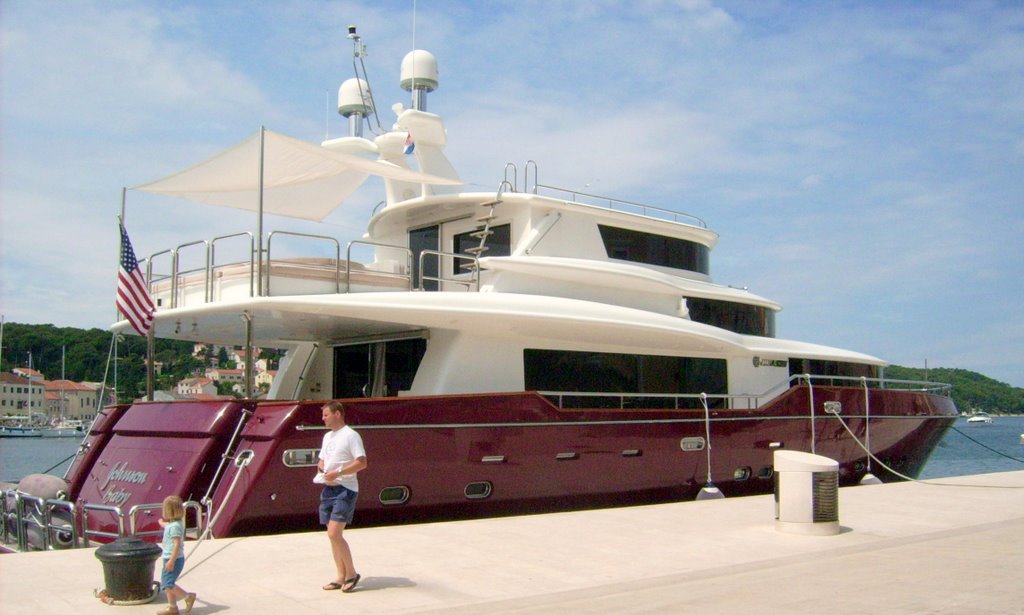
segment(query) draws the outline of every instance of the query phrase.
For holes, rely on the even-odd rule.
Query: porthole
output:
[[[492,484],[488,481],[478,481],[467,484],[464,490],[465,497],[468,499],[484,499],[490,496],[492,492]]]
[[[318,462],[319,448],[311,449],[291,449],[285,450],[282,456],[282,461],[285,466],[290,467],[309,467],[316,466]]]
[[[737,481],[745,481],[749,479],[752,471],[750,467],[741,467],[734,470],[733,480]]]
[[[703,437],[696,436],[698,437],[685,437],[680,440],[680,446],[681,450],[689,452],[692,451],[700,451],[705,449],[705,441]]]
[[[409,488],[404,486],[392,486],[383,488],[380,492],[379,497],[380,503],[386,506],[391,505],[400,505],[405,503],[409,500],[410,494]]]
[[[772,478],[774,473],[773,467],[769,466],[766,466],[759,469],[757,475],[759,479],[767,480]]]

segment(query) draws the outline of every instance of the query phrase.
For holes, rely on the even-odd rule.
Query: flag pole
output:
[[[142,280],[146,287],[142,290],[150,304],[149,325],[145,332],[146,338],[146,398],[149,402],[154,400],[155,369],[153,359],[155,352],[155,336],[154,331],[155,325],[153,317],[155,309],[149,296],[150,289],[148,287],[150,280]],[[122,235],[122,244],[119,253],[119,263],[124,259],[124,221],[126,214],[126,198],[127,188],[122,186],[121,211],[119,218],[119,231]],[[131,257],[135,262],[135,273],[138,273],[138,265],[133,248]],[[118,287],[120,291],[121,270],[122,266],[119,264]],[[119,319],[120,313],[115,318]],[[116,399],[116,388],[115,390],[115,401]]]
[[[258,173],[258,188],[257,203],[258,209],[257,222],[257,296],[262,297],[264,293],[263,284],[263,249],[262,244],[264,197],[264,165],[265,143],[265,126],[260,126],[259,150]]]

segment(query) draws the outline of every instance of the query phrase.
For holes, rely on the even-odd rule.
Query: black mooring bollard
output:
[[[129,602],[151,600],[157,595],[152,590],[156,560],[160,558],[162,551],[158,545],[133,537],[125,537],[101,546],[96,550],[95,555],[103,564],[106,594],[111,600]]]

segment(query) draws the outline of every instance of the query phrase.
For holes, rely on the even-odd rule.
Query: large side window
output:
[[[539,391],[626,394],[630,393],[676,395],[723,395],[727,393],[727,367],[725,359],[569,351],[536,349],[524,349],[524,389]],[[701,407],[699,398],[678,399],[656,398],[634,398],[629,402],[634,406],[659,407]],[[569,405],[598,407],[620,403],[619,398],[580,396]],[[724,404],[720,398],[710,402],[716,407]]]
[[[707,246],[692,241],[602,225],[598,226],[607,254],[609,258],[662,266],[705,274],[709,274],[709,250]]]
[[[790,357],[789,362],[790,376],[808,374],[815,376],[836,376],[836,380],[828,379],[815,379],[813,384],[818,384],[834,386],[861,386],[857,379],[862,378],[877,378],[879,374],[878,366],[858,363],[798,358]],[[874,387],[876,383],[868,382],[869,386]]]
[[[735,302],[690,297],[686,297],[687,305],[691,320],[742,334],[766,337],[775,337],[775,311],[769,308]]]
[[[409,391],[426,350],[426,339],[414,338],[339,346],[334,349],[334,373],[333,398],[341,398],[397,396],[400,391]]]

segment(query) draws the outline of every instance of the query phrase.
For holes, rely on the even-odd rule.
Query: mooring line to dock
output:
[[[960,434],[980,446],[996,454],[1017,462],[1024,463],[1024,459],[1017,458],[992,448],[977,440],[960,430],[954,427],[951,427],[952,430]]]
[[[855,443],[866,452],[869,457],[877,462],[888,471],[897,476],[905,480],[932,486],[965,487],[982,488],[1013,489],[1024,489],[1024,485],[989,485],[977,484],[947,483],[937,483],[922,479],[916,479],[901,473],[897,471],[885,463],[871,452],[849,427],[844,419],[837,413],[830,413],[835,417],[849,434]],[[1010,457],[1020,462],[1021,460]]]
[[[251,450],[246,450],[235,456],[234,461],[237,471],[222,502],[228,502],[244,470],[255,457],[255,453]],[[200,536],[196,543],[187,557],[186,562],[194,556],[199,547],[206,538],[212,537],[212,527],[219,518],[224,509],[223,504],[219,510],[208,521],[206,528]],[[207,560],[204,560],[182,572],[179,578],[185,576]]]

